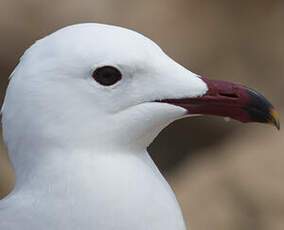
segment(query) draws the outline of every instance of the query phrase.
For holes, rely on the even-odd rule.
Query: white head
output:
[[[24,146],[31,146],[37,148],[48,146],[78,148],[146,148],[158,133],[173,120],[183,117],[187,111],[183,108],[165,103],[157,103],[156,100],[170,98],[195,97],[203,95],[207,90],[206,84],[197,76],[172,60],[153,42],[142,35],[130,30],[118,27],[99,24],[81,24],[64,28],[38,41],[26,51],[11,77],[3,108],[3,120],[4,136],[10,153],[16,152]],[[115,67],[121,74],[121,79],[113,82],[108,86],[103,85],[94,79],[94,71],[105,66]]]
[[[26,51],[11,77],[2,111],[3,134],[12,161],[16,169],[17,178],[22,177],[21,181],[25,181],[26,174],[47,156],[46,152],[94,152],[133,150],[145,150],[159,132],[171,122],[188,114],[209,114],[230,117],[245,122],[255,121],[259,122],[272,123],[279,128],[279,120],[271,104],[261,95],[241,85],[220,81],[211,80],[199,77],[175,62],[170,58],[152,41],[140,34],[123,28],[99,24],[82,24],[64,28],[38,41]]]

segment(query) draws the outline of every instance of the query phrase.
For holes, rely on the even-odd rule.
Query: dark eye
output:
[[[113,85],[119,81],[122,77],[121,73],[117,68],[110,66],[105,66],[97,68],[93,73],[92,76],[99,84],[106,86],[110,86]]]

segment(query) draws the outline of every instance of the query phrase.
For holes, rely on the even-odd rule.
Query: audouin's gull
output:
[[[275,111],[271,105],[263,96],[241,85],[220,81],[215,81],[200,77],[178,64],[169,57],[153,42],[142,35],[130,30],[113,26],[89,23],[66,27],[38,41],[25,52],[11,77],[2,111],[3,132],[8,151],[16,172],[17,181],[14,191],[0,203],[0,229],[7,230],[91,230],[186,230],[182,214],[173,192],[147,153],[146,148],[161,130],[174,120],[195,114],[207,114],[225,116],[245,122],[255,121],[274,124],[279,128],[279,122]]]

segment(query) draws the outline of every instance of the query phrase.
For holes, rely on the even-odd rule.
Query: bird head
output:
[[[70,26],[62,29],[38,41],[26,51],[11,77],[3,108],[3,118],[4,136],[8,146],[31,146],[38,147],[43,145],[50,146],[68,146],[72,148],[80,146],[89,146],[93,148],[146,148],[160,131],[173,121],[187,116],[200,115],[213,115],[230,117],[243,122],[257,122],[272,123],[279,127],[279,122],[275,111],[270,103],[258,93],[242,85],[220,81],[214,81],[197,75],[177,63],[164,53],[159,46],[141,34],[119,27],[92,23]]]

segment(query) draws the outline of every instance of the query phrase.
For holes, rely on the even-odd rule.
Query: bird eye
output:
[[[111,66],[105,66],[97,68],[93,73],[92,76],[96,82],[97,81],[100,84],[105,86],[109,86],[113,85],[119,81],[120,79],[121,81],[122,76],[121,72],[116,68]]]

